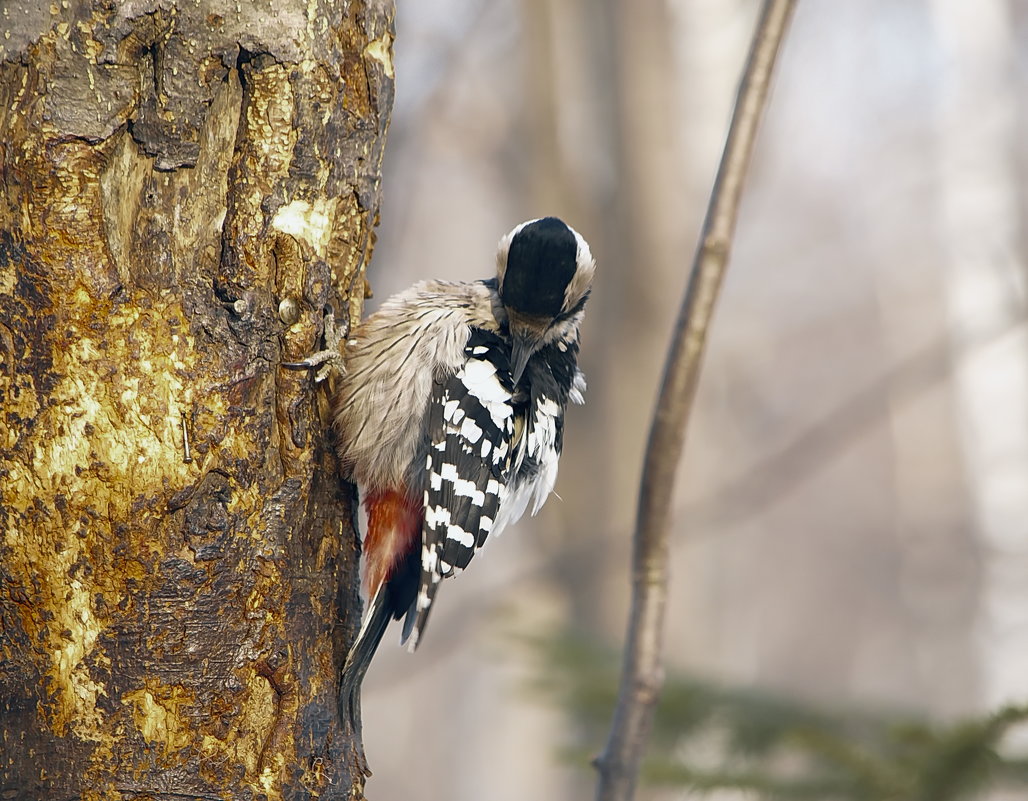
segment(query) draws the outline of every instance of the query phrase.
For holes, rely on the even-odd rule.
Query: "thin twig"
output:
[[[633,550],[632,602],[620,689],[609,739],[596,764],[599,774],[597,801],[627,801],[633,797],[639,767],[663,678],[661,659],[667,588],[668,519],[672,490],[697,382],[708,328],[729,256],[741,195],[777,54],[796,0],[765,0],[744,70],[728,135],[675,331],[649,437],[641,482]]]

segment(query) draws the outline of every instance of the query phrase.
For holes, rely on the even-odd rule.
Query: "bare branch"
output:
[[[633,551],[632,602],[619,697],[607,746],[596,762],[599,775],[597,801],[626,801],[633,797],[637,774],[663,678],[661,659],[667,590],[668,521],[671,496],[702,360],[706,336],[730,252],[741,195],[777,54],[796,0],[765,0],[740,84],[732,120],[672,342],[647,447],[642,476]]]

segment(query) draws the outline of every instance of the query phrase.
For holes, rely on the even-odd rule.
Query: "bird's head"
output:
[[[521,223],[500,240],[497,256],[498,292],[506,313],[512,342],[512,377],[518,383],[531,355],[549,343],[576,338],[596,267],[588,245],[576,231],[556,217],[545,217]]]

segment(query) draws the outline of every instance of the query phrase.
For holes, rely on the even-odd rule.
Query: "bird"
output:
[[[567,404],[584,402],[585,379],[578,365],[580,328],[597,266],[585,238],[563,221],[553,216],[523,221],[498,241],[495,275],[471,282],[423,281],[388,299],[349,333],[339,354],[342,375],[332,405],[339,462],[345,477],[357,484],[369,521],[363,542],[363,591],[368,603],[361,626],[340,673],[339,712],[357,737],[361,770],[370,776],[362,746],[360,691],[364,677],[390,621],[404,619],[401,640],[411,652],[421,643],[440,582],[463,571],[490,535],[497,535],[527,512],[535,515],[553,489],[562,447]],[[316,355],[303,363],[311,367],[328,357]]]

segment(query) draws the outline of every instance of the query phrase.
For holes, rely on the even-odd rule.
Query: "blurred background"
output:
[[[1025,326],[1028,156],[1028,4],[1020,0],[837,0],[800,3],[787,38],[741,212],[736,244],[710,339],[675,502],[667,657],[670,669],[738,688],[852,709],[896,710],[947,722],[1028,697],[1028,334]],[[672,323],[679,305],[758,6],[747,0],[398,0],[395,53],[397,95],[385,161],[385,202],[370,278],[376,303],[420,278],[472,279],[491,275],[497,238],[521,220],[555,213],[589,240],[600,268],[583,335],[582,364],[589,382],[587,405],[570,411],[557,493],[541,513],[491,543],[467,573],[443,588],[425,642],[414,657],[385,642],[365,688],[365,743],[375,774],[368,789],[374,798],[460,801],[592,798],[594,776],[559,756],[570,743],[599,752],[567,711],[532,687],[548,669],[526,637],[570,631],[616,650],[622,641],[628,605],[630,539],[643,449]],[[643,788],[640,798],[692,798],[687,790]]]

